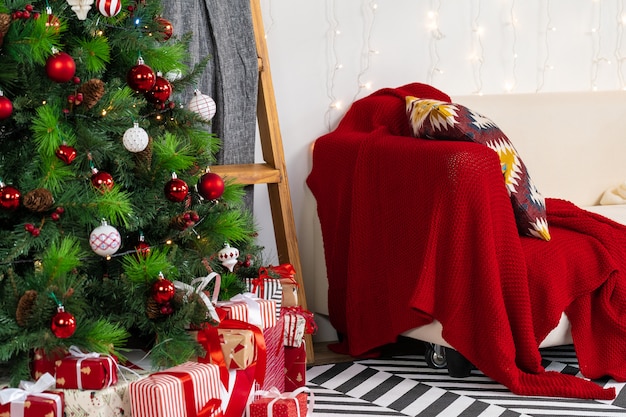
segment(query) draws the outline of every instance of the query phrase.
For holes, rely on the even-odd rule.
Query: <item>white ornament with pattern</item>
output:
[[[233,272],[233,268],[238,262],[239,251],[237,248],[231,247],[228,243],[224,243],[224,248],[218,252],[218,258],[221,262],[224,267],[228,268],[230,272]]]
[[[209,96],[201,93],[197,88],[194,92],[194,96],[188,104],[188,109],[198,114],[202,119],[206,121],[210,121],[214,116],[216,112],[216,104],[214,100]]]
[[[95,228],[90,235],[90,245],[92,250],[97,254],[104,257],[112,255],[118,251],[121,246],[121,235],[115,227],[108,225],[106,221],[102,219],[101,225]]]
[[[127,129],[123,136],[123,144],[125,148],[129,151],[134,153],[143,151],[148,145],[149,141],[149,137],[147,133],[143,128],[139,127],[138,123],[134,121],[134,127]]]

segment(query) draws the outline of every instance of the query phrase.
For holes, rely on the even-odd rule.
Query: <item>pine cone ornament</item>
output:
[[[77,92],[82,93],[83,97],[83,103],[88,110],[94,107],[103,96],[105,91],[105,85],[103,81],[99,79],[94,78],[84,83],[78,88]]]
[[[134,154],[137,161],[141,164],[148,168],[149,168],[150,165],[152,160],[152,150],[153,140],[151,136],[149,136],[148,139],[148,144],[145,149],[139,152],[135,152]]]
[[[23,197],[23,205],[29,210],[34,212],[39,213],[47,211],[52,207],[54,203],[54,199],[51,192],[44,188],[37,188],[26,193]]]
[[[18,302],[16,313],[16,320],[18,325],[22,327],[26,326],[32,315],[34,307],[38,294],[35,290],[27,290],[21,297]]]
[[[0,13],[0,47],[3,43],[3,39],[6,34],[8,31],[11,21],[11,16],[8,14],[4,13]]]
[[[160,307],[156,300],[152,299],[153,298],[148,298],[147,300],[146,313],[149,319],[155,319],[161,317]]]

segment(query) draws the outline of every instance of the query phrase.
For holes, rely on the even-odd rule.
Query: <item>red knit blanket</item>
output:
[[[317,201],[324,244],[329,285],[329,310],[331,322],[341,335],[344,351],[355,356],[366,355],[386,344],[394,342],[400,333],[436,319],[443,323],[444,339],[487,375],[519,394],[605,399],[614,398],[615,389],[604,389],[582,378],[543,370],[538,345],[565,311],[572,324],[572,332],[582,374],[591,379],[607,375],[619,381],[626,381],[626,280],[626,228],[561,200],[548,199],[547,204],[551,241],[519,236],[495,152],[475,143],[411,139],[403,105],[405,95],[450,100],[444,93],[422,84],[413,84],[395,89],[383,89],[355,103],[334,131],[316,140],[312,169],[307,182]]]

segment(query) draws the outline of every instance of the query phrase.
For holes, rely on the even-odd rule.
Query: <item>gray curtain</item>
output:
[[[250,0],[179,0],[164,2],[164,17],[172,23],[175,36],[191,32],[193,36],[190,46],[191,66],[207,55],[210,60],[198,86],[202,93],[211,96],[217,104],[216,114],[212,120],[212,131],[222,140],[222,148],[218,156],[218,164],[241,164],[254,162],[258,76],[257,56],[251,15]],[[185,91],[181,98],[185,104],[191,99],[193,91]],[[252,196],[252,187],[247,188],[247,205],[251,208]]]

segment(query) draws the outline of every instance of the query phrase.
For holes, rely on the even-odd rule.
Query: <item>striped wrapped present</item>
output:
[[[131,382],[129,389],[131,404],[131,415],[137,417],[216,417],[221,415],[220,384],[218,365],[187,362],[180,365],[154,373],[144,378]]]

